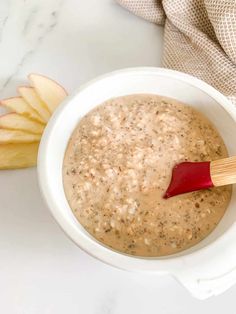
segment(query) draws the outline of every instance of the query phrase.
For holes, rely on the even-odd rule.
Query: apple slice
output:
[[[41,135],[39,134],[28,133],[23,131],[18,130],[14,130],[0,129],[0,144],[9,143],[23,143],[40,141],[41,137]]]
[[[1,104],[2,105],[11,110],[19,114],[21,114],[29,118],[35,119],[36,120],[42,123],[44,123],[43,119],[42,119],[36,111],[21,97],[13,97],[11,98],[5,99],[0,102]]]
[[[45,122],[47,123],[50,118],[51,115],[48,110],[46,106],[43,102],[38,96],[34,89],[34,88],[26,86],[22,86],[18,88],[18,91],[19,93],[28,104],[39,114],[44,121]]]
[[[35,90],[39,97],[47,106],[50,112],[53,113],[57,106],[67,97],[67,93],[63,87],[61,86],[56,82],[44,76],[37,74],[30,74],[29,76],[29,80],[31,84],[35,89]]]
[[[42,134],[44,129],[45,125],[27,118],[25,116],[15,113],[9,113],[4,115],[0,116],[0,128],[9,129],[20,130],[32,133],[41,134]]]
[[[13,169],[29,167],[36,165],[37,161],[38,148],[39,144],[38,141],[37,143],[17,144],[4,144],[0,145],[0,169]]]

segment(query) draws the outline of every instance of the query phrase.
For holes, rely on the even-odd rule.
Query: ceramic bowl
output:
[[[220,293],[224,291],[236,282],[236,202],[236,194],[234,189],[230,204],[225,215],[214,231],[206,238],[192,248],[171,256],[158,258],[142,258],[130,256],[114,251],[97,242],[80,224],[74,216],[66,199],[63,187],[62,168],[65,151],[71,135],[81,118],[94,107],[111,98],[130,94],[145,93],[157,94],[170,97],[189,104],[205,114],[215,125],[223,138],[231,155],[236,155],[236,108],[219,92],[204,82],[187,74],[160,68],[148,68],[133,68],[112,72],[95,79],[77,90],[74,94],[66,99],[55,112],[47,126],[40,145],[38,161],[38,172],[40,187],[43,195],[53,216],[68,236],[81,248],[95,257],[113,266],[130,271],[152,272],[159,275],[170,274],[186,287],[195,297],[203,299]]]

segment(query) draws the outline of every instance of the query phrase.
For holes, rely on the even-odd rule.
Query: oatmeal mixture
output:
[[[132,95],[109,100],[88,113],[79,123],[70,140],[65,156],[63,169],[64,187],[68,201],[76,217],[86,230],[102,243],[116,250],[129,254],[143,256],[159,256],[172,254],[190,247],[206,237],[216,226],[224,214],[231,196],[231,190],[230,186],[204,190],[177,196],[167,200],[163,199],[163,195],[170,181],[172,168],[175,164],[184,161],[205,161],[218,159],[227,156],[227,151],[222,139],[208,119],[192,108],[188,106],[171,99],[154,95]]]

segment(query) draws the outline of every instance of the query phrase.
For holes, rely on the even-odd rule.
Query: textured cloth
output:
[[[224,94],[236,105],[236,0],[135,0],[116,0],[122,5],[137,15],[157,24],[164,25],[164,39],[163,66],[191,74],[209,83]]]

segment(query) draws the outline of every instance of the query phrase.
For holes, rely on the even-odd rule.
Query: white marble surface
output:
[[[138,314],[149,313],[172,314],[222,313],[233,314],[236,294],[236,286],[222,295],[203,302],[193,299],[173,278],[124,272],[103,264],[84,253],[67,238],[53,220],[40,196],[35,168],[26,170],[0,172],[0,313],[9,314],[65,314],[116,314],[133,313]],[[50,76],[61,82],[70,92],[84,82],[102,73],[127,66],[152,65],[160,65],[162,44],[162,29],[148,23],[130,14],[121,8],[112,0],[0,0],[0,98],[14,95],[16,86],[25,82],[26,75],[30,72],[39,72]]]

